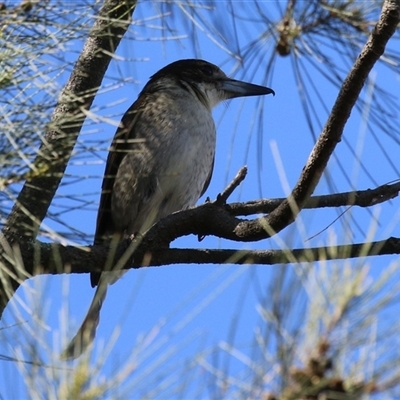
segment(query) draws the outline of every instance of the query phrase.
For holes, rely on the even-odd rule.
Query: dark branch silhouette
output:
[[[370,256],[375,255],[396,254],[400,253],[400,238],[391,237],[386,240],[365,243],[309,248],[268,250],[262,251],[228,249],[224,250],[202,249],[169,249],[169,245],[174,239],[188,234],[199,235],[209,234],[221,237],[221,224],[230,220],[232,224],[239,220],[232,215],[232,209],[237,215],[241,209],[248,213],[248,206],[254,208],[254,212],[259,212],[260,207],[264,209],[272,204],[280,204],[283,199],[244,203],[220,205],[218,201],[206,203],[195,208],[175,213],[158,222],[144,236],[133,243],[136,248],[133,257],[128,257],[124,265],[124,269],[187,263],[203,264],[201,263],[222,264],[235,255],[235,264],[283,264],[297,262],[307,262]],[[66,246],[59,244],[42,243],[38,241],[26,240],[21,246],[9,246],[7,251],[9,268],[13,267],[15,258],[21,254],[26,274],[21,277],[21,282],[33,275],[48,274],[100,272],[107,259],[108,247],[101,245],[84,247]],[[393,185],[384,185],[375,189],[322,196],[310,197],[307,208],[334,207],[341,205],[351,205],[363,207],[380,203],[398,195],[400,183]],[[132,243],[126,238],[119,246],[115,253],[115,262],[124,257]],[[68,269],[60,269],[60,265],[67,265]],[[36,266],[41,264],[41,270]]]

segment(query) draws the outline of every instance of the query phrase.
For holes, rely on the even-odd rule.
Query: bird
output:
[[[229,78],[220,68],[209,62],[199,59],[183,59],[171,63],[152,75],[136,100],[124,115],[112,141],[105,168],[96,227],[94,245],[102,245],[119,242],[122,238],[145,233],[154,223],[175,212],[193,207],[209,186],[213,171],[216,146],[216,129],[211,110],[221,102],[232,98],[275,94],[271,88]],[[105,297],[108,285],[117,280],[121,273],[104,272],[91,274],[91,285],[97,289],[87,314],[78,332],[60,357],[66,360],[79,357],[93,341],[99,320],[101,307]]]

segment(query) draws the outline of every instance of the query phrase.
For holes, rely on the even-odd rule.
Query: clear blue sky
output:
[[[119,393],[123,399],[129,393],[156,393],[162,385],[175,387],[178,382],[187,385],[187,393],[204,398],[212,387],[200,389],[199,364],[205,375],[208,366],[195,358],[200,354],[234,376],[245,379],[245,360],[251,360],[254,333],[262,324],[258,305],[269,301],[266,297],[272,276],[280,266],[228,266],[188,265],[132,270],[110,288],[102,313],[93,352],[94,361],[110,343],[115,327],[119,325],[120,333],[99,375],[107,377],[134,354],[137,367],[131,386],[124,386]],[[198,51],[194,52],[190,36],[177,41],[147,40],[154,36],[162,38],[158,29],[145,31],[138,26],[121,44],[116,55],[121,56],[112,62],[92,110],[99,116],[113,120],[116,125],[150,76],[166,64],[181,58],[203,58],[220,66],[228,74],[236,78],[272,87],[277,95],[264,98],[262,116],[259,120],[259,100],[252,98],[233,100],[219,106],[214,112],[218,134],[216,162],[212,182],[201,202],[208,196],[213,200],[242,165],[248,165],[249,171],[243,186],[232,195],[231,201],[243,201],[284,196],[288,189],[281,179],[284,173],[290,189],[298,178],[314,143],[305,119],[293,73],[291,57],[277,58],[273,74],[266,79],[264,74],[274,42],[263,43],[265,55],[257,66],[246,61],[231,75],[235,65],[224,51],[203,34],[198,32]],[[93,295],[88,275],[60,275],[34,278],[17,291],[34,308],[34,314],[28,314],[15,301],[6,309],[1,328],[16,323],[14,305],[21,311],[24,324],[6,329],[5,338],[0,344],[0,354],[29,359],[24,343],[31,334],[47,338],[40,345],[45,363],[66,367],[47,356],[43,348],[58,353],[79,326]],[[351,210],[341,220],[311,240],[306,240],[328,226],[338,215],[337,211],[307,211],[300,214],[301,224],[295,224],[275,238],[252,244],[232,243],[209,237],[199,243],[196,237],[181,238],[175,246],[213,248],[262,249],[324,245],[336,234],[338,244],[363,241],[371,223],[371,214],[380,209],[379,220],[375,235],[377,239],[400,235],[397,225],[399,218],[398,199],[390,203],[367,210]],[[83,237],[73,239],[82,244],[91,244],[95,227],[96,211],[107,148],[115,132],[115,126],[97,121],[87,121],[74,157],[68,170],[73,181],[75,177],[86,177],[74,184],[64,185],[59,189],[53,212],[61,210],[60,205],[71,205],[69,196],[91,201],[90,205],[62,214],[60,218],[75,230],[85,232]],[[398,178],[398,174],[389,167],[369,132],[365,131],[358,113],[353,113],[345,132],[351,148],[359,152],[362,163],[379,185]],[[343,141],[338,146],[335,159],[330,160],[329,171],[338,190],[365,189],[375,186],[364,171],[357,172],[359,164]],[[12,362],[2,362],[0,378],[1,398],[22,398],[26,396],[21,370]],[[313,69],[308,67],[315,88],[329,108],[333,103],[338,90]],[[398,76],[379,66],[374,71],[374,80],[393,93],[400,93]],[[238,34],[243,45],[261,34],[262,25],[242,22]],[[382,145],[389,153],[389,158],[395,159],[398,148],[391,139],[374,129]],[[150,2],[142,2],[134,18],[147,18],[157,14]],[[372,276],[389,264],[395,257],[371,258]],[[319,118],[323,124],[326,117],[324,108],[313,93],[314,104]],[[242,353],[231,356],[223,350],[226,342],[233,342]],[[102,151],[82,158],[83,146],[96,148],[100,139]],[[78,41],[72,45],[66,58],[73,61],[82,44]],[[176,16],[169,20],[180,36],[185,29]],[[324,179],[315,191],[320,195],[332,191]],[[46,382],[44,369],[33,370],[33,376]],[[67,229],[47,219],[48,225],[63,232]],[[351,177],[351,184],[343,178],[339,163]],[[35,322],[35,313],[44,315],[45,325]],[[176,398],[168,389],[160,390],[164,398]],[[296,310],[299,305],[293,304],[293,324],[297,321]],[[332,53],[336,63],[343,63],[343,59]],[[342,232],[351,230],[353,237],[346,237]],[[22,295],[28,289],[36,290],[29,295]],[[283,166],[283,172],[277,164],[278,157]],[[67,318],[64,312],[67,303],[69,308]],[[160,20],[155,20],[153,25],[161,25]],[[211,352],[206,356],[202,353],[206,349]],[[65,81],[66,73],[59,78]],[[131,40],[136,35],[140,40]],[[357,226],[350,216],[357,220]],[[219,352],[212,353],[219,346]]]

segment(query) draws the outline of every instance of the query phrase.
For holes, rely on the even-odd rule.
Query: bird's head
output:
[[[144,90],[150,87],[159,88],[163,88],[174,85],[178,85],[182,88],[194,94],[207,108],[211,109],[222,101],[233,98],[240,97],[264,95],[271,94],[275,95],[274,91],[270,88],[236,80],[230,78],[218,67],[206,61],[198,59],[187,59],[177,61],[170,64],[163,68],[153,75]]]

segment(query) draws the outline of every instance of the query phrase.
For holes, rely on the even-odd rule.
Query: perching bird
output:
[[[95,244],[106,244],[130,235],[145,232],[156,222],[174,212],[194,206],[209,185],[213,170],[216,142],[216,130],[211,110],[219,103],[225,100],[238,97],[274,94],[272,89],[265,87],[230,79],[216,66],[206,61],[195,59],[175,61],[163,68],[151,77],[137,99],[125,114],[116,133],[111,146],[106,165],[95,236]],[[95,274],[91,273],[91,282],[93,287],[99,285],[86,317],[77,334],[63,353],[62,358],[69,359],[79,357],[93,340],[99,319],[100,308],[105,297],[107,287],[114,279],[110,278],[110,273]]]

